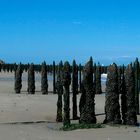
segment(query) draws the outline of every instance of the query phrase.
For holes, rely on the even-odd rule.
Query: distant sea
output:
[[[11,74],[7,75],[7,73],[5,77],[5,74],[3,74],[1,75],[0,73],[0,81],[14,81],[15,80],[14,73],[13,75]],[[106,82],[107,75],[106,74],[102,74],[101,79],[102,84],[105,84]],[[39,81],[37,82],[41,81],[41,74],[40,73],[36,73],[35,76],[35,81]],[[22,81],[27,81],[27,73],[24,73],[22,76]],[[48,74],[48,80],[51,81],[53,80],[53,78],[52,74]]]

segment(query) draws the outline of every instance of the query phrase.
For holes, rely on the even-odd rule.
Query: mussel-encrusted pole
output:
[[[18,67],[16,63],[12,64],[14,65],[13,68],[15,76],[16,78],[16,73],[17,67]]]
[[[121,94],[121,89],[122,77],[122,70],[121,66],[118,66],[118,93]]]
[[[75,60],[73,61],[72,72],[72,85],[73,99],[72,97],[73,103],[73,120],[76,120],[78,118],[77,115],[77,101],[78,87],[78,67]]]
[[[34,65],[32,62],[30,66],[29,65],[28,74],[28,93],[31,94],[35,94],[35,76]]]
[[[81,64],[79,64],[79,92],[81,92],[81,70],[82,72]]]
[[[70,125],[70,91],[71,77],[70,69],[70,65],[67,61],[64,63],[63,70],[63,80],[64,92],[63,97],[64,95],[64,115],[63,122],[63,126],[66,127]]]
[[[139,75],[139,70],[140,66],[139,68],[139,62],[137,57],[134,63],[134,70],[135,84],[135,96],[136,110],[138,115],[139,113],[139,89],[138,84],[139,86],[138,82],[140,73]]]
[[[137,123],[136,107],[135,100],[135,82],[134,75],[134,71],[132,67],[132,64],[129,64],[126,69],[125,71],[125,75],[126,91],[126,108],[127,106],[126,113],[126,124],[129,125],[136,125]]]
[[[85,89],[83,85],[83,81],[81,84],[81,95],[79,103],[79,107],[80,117],[82,115],[82,111],[85,105],[86,101],[86,93]],[[79,122],[80,122],[80,121],[79,120]]]
[[[96,66],[95,72],[94,76],[95,74],[95,86],[96,84],[95,88],[96,94],[101,94],[102,93],[101,84],[101,67],[99,63],[98,62],[98,66]]]
[[[42,94],[48,94],[48,85],[47,72],[47,68],[45,60],[42,64],[41,69],[41,90]]]
[[[117,65],[114,63],[108,67],[107,76],[106,91],[106,95],[105,99],[106,97],[105,106],[105,116],[106,114],[105,118],[104,123],[119,124],[122,122],[121,119],[120,110],[119,99],[118,84],[118,78]]]
[[[15,72],[15,91],[16,93],[20,93],[21,92],[22,84],[22,72],[21,65],[19,64]]]
[[[79,123],[89,124],[93,124],[96,123],[95,110],[95,104],[94,100],[95,96],[95,88],[93,82],[93,61],[91,56],[89,63],[88,61],[84,68],[83,73],[83,79],[82,83],[83,87],[84,90],[82,90],[86,93],[84,93],[86,97],[85,100],[84,106],[81,109],[81,113]]]
[[[56,94],[56,89],[55,82],[56,84],[55,77],[56,68],[55,65],[55,61],[53,61],[53,93]]]
[[[0,71],[1,73],[2,66],[1,62],[0,65]]]
[[[126,124],[126,109],[127,111],[126,104],[126,90],[125,77],[125,69],[124,64],[121,69],[121,74],[122,72],[121,77],[120,91],[119,89],[121,96],[121,106],[122,118],[123,124]]]
[[[57,107],[57,112],[56,121],[58,122],[62,122],[63,119],[62,114],[62,100],[63,90],[62,75],[62,71],[63,65],[62,60],[59,64],[57,76],[56,88],[58,96]]]

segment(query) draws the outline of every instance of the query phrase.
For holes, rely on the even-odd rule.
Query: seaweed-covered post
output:
[[[139,113],[139,89],[138,85],[139,75],[139,62],[137,57],[134,63],[134,70],[135,84],[135,97],[136,109],[138,115]]]
[[[105,99],[106,97],[105,106],[105,116],[106,114],[104,122],[105,123],[120,124],[121,122],[120,108],[119,101],[118,83],[118,76],[117,65],[114,63],[108,67],[107,76],[106,91],[106,95]]]
[[[62,75],[62,71],[63,65],[62,61],[59,63],[57,77],[56,88],[58,96],[57,107],[57,112],[56,121],[58,122],[62,122],[63,119],[62,114],[62,100],[63,90]]]
[[[121,80],[120,83],[121,83],[119,87],[120,87],[120,90],[119,91],[121,95],[121,106],[122,118],[123,124],[126,124],[126,109],[127,111],[126,104],[126,90],[125,77],[125,69],[124,64],[121,69],[121,73],[123,73],[121,75],[119,74],[121,76]]]
[[[28,93],[31,94],[35,94],[35,76],[34,65],[32,62],[30,66],[29,65],[28,74]]]
[[[83,82],[82,80],[83,89],[85,96],[85,100],[84,105],[82,105],[80,118],[79,123],[89,124],[93,124],[96,123],[95,110],[95,105],[94,101],[95,95],[95,91],[93,81],[93,61],[91,56],[90,61],[88,61],[84,68],[83,73]],[[81,94],[81,98],[82,100],[82,96]]]
[[[41,69],[41,88],[42,94],[48,94],[48,85],[47,72],[47,68],[45,60],[42,64]]]
[[[81,84],[81,95],[79,103],[79,107],[80,117],[82,115],[82,111],[85,105],[86,101],[86,93],[85,89],[83,85],[83,81]],[[80,121],[79,120],[79,122],[80,122]]]
[[[96,94],[101,94],[102,93],[101,84],[101,67],[99,63],[98,64],[98,65],[95,70],[95,75],[94,73],[95,77],[95,86],[96,84],[95,88]]]
[[[16,93],[20,93],[22,86],[22,73],[21,64],[19,64],[15,72],[15,91]]]
[[[137,123],[136,107],[135,100],[135,91],[134,93],[135,89],[135,82],[134,75],[134,71],[132,67],[132,64],[129,64],[126,69],[125,71],[125,75],[126,91],[126,108],[127,106],[126,113],[126,124],[129,125],[136,125]]]
[[[93,80],[94,78],[93,82],[94,80],[95,90],[95,95],[96,93],[96,66],[97,68],[96,63],[94,63],[93,70],[94,76]]]
[[[118,93],[121,94],[121,90],[122,78],[122,70],[121,66],[118,66]]]
[[[77,115],[77,101],[78,87],[78,67],[75,60],[73,61],[72,72],[72,85],[73,99],[72,97],[73,103],[73,120],[74,120],[78,118]]]
[[[15,76],[16,76],[17,64],[15,62],[13,65],[13,68]]]
[[[56,94],[56,91],[55,82],[56,84],[55,79],[55,71],[56,73],[55,65],[55,61],[53,61],[53,93]]]
[[[1,73],[2,66],[1,62],[0,65],[0,71]]]
[[[63,122],[63,126],[66,127],[70,125],[70,94],[69,96],[70,92],[71,76],[70,69],[70,65],[67,61],[64,63],[63,72],[63,79],[64,93],[64,115]]]
[[[79,64],[79,90],[81,93],[81,73],[82,67],[81,69],[81,64]]]

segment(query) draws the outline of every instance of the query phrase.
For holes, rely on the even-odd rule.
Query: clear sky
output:
[[[140,56],[140,1],[138,0],[0,0],[0,58],[9,63],[16,62],[20,62],[25,63],[29,62],[40,63],[45,60],[47,63],[51,63],[55,59],[57,63],[60,60],[67,60],[71,62],[74,58],[78,62],[85,63],[91,55],[95,61],[105,64],[109,64],[114,61],[120,64],[124,63],[126,64],[136,58]]]

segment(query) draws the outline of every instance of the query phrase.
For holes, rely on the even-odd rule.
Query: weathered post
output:
[[[118,66],[118,93],[121,94],[121,88],[122,76],[122,71],[121,66]]]
[[[48,94],[48,85],[47,72],[47,68],[45,60],[42,64],[41,69],[41,88],[42,94]]]
[[[126,124],[126,113],[127,109],[126,104],[126,89],[125,76],[125,68],[123,64],[122,69],[121,82],[120,87],[121,101],[121,108],[122,116],[123,124]]]
[[[58,122],[62,122],[63,119],[62,114],[62,100],[63,90],[62,75],[62,73],[63,65],[62,60],[59,64],[57,76],[56,88],[58,96],[57,105],[57,112],[56,121]]]
[[[21,65],[19,64],[15,72],[15,91],[16,93],[20,93],[21,92],[22,84],[22,72]]]
[[[132,67],[132,64],[129,64],[126,69],[125,71],[125,75],[126,91],[126,108],[127,106],[126,111],[126,124],[129,125],[136,125],[137,123],[136,107],[135,100],[135,82],[134,75],[134,71]]]
[[[35,76],[34,65],[32,62],[30,66],[29,65],[28,74],[28,94],[35,94]]]
[[[79,90],[81,93],[81,75],[82,71],[81,73],[82,67],[81,69],[81,64],[79,64]]]
[[[2,66],[1,62],[0,65],[0,71],[1,73]]]
[[[72,85],[73,99],[72,97],[73,103],[73,120],[76,120],[78,118],[77,115],[77,101],[78,87],[78,67],[75,60],[73,61],[72,72]]]
[[[55,71],[56,73],[55,66],[55,61],[53,61],[53,93],[56,94],[56,90],[55,83],[56,83],[55,78]]]
[[[14,73],[16,77],[17,64],[15,62],[13,67]]]
[[[64,98],[64,115],[63,122],[63,126],[66,127],[70,125],[70,94],[69,96],[70,92],[71,76],[70,69],[70,65],[67,61],[64,63],[63,72],[63,80],[64,92],[64,96],[63,94]]]
[[[92,56],[85,66],[83,72],[83,79],[82,83],[83,87],[84,90],[82,90],[86,93],[84,93],[86,98],[85,97],[85,102],[83,107],[82,105],[81,112],[79,123],[92,124],[96,123],[95,110],[95,104],[94,100],[95,96],[95,88],[93,82],[93,63]]]
[[[96,84],[95,88],[96,94],[101,94],[102,93],[101,82],[101,67],[99,63],[98,64],[98,65],[95,70],[95,75],[94,73],[95,77],[95,86]]]
[[[105,116],[106,114],[105,118],[104,123],[119,124],[122,122],[121,119],[120,110],[119,99],[118,84],[118,76],[117,65],[114,63],[108,67],[107,76],[106,90],[106,94],[105,99],[106,97],[105,106]]]
[[[134,70],[135,84],[135,96],[136,110],[137,114],[139,114],[139,86],[138,88],[139,84],[138,86],[139,74],[139,70],[140,66],[139,68],[139,62],[137,57],[134,63]]]

